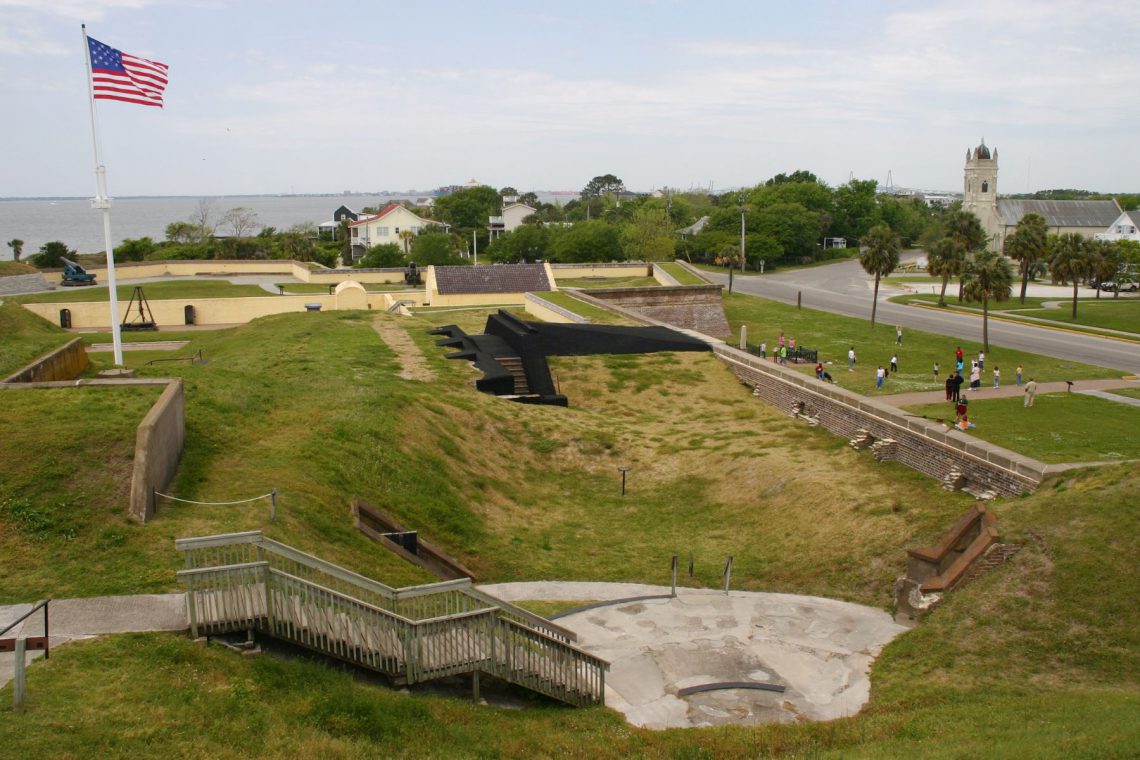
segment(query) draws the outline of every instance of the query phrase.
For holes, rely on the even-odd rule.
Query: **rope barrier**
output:
[[[184,499],[155,491],[155,495],[170,499],[179,502],[198,505],[212,506],[233,505],[242,504],[273,496],[273,492],[243,500],[238,501],[216,502],[203,502]]]
[[[162,493],[154,489],[153,494],[156,497],[161,497],[183,503],[205,506],[218,506],[237,505],[244,504],[267,498],[271,498],[271,508],[270,521],[274,522],[276,517],[277,499],[278,492],[275,487],[271,492],[263,495],[257,496],[242,500],[218,502],[205,502],[185,499]]]

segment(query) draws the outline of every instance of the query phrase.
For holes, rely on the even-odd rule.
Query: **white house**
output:
[[[514,202],[504,205],[500,216],[489,216],[489,228],[492,239],[504,232],[511,232],[521,226],[526,218],[535,213],[535,209],[524,203]]]
[[[409,236],[402,236],[401,232],[410,232],[412,236],[418,234],[429,225],[438,225],[438,222],[423,219],[402,205],[395,203],[390,203],[377,214],[368,216],[362,215],[355,221],[349,223],[349,230],[353,259],[360,258],[370,247],[381,244],[392,243],[405,247],[405,240],[410,240]]]
[[[1095,234],[1095,239],[1099,240],[1114,241],[1121,240],[1140,241],[1140,209],[1130,211],[1123,211],[1117,219],[1103,232]]]

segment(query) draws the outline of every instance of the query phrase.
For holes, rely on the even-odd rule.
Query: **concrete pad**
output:
[[[800,595],[679,589],[677,598],[639,600],[591,609],[560,618],[557,622],[579,634],[578,646],[612,663],[607,678],[606,705],[623,713],[630,724],[655,729],[717,725],[748,725],[805,720],[827,720],[856,714],[870,697],[869,667],[888,641],[906,630],[884,611],[850,603]],[[671,592],[669,587],[630,584],[542,582],[487,585],[480,589],[505,600],[612,600]],[[680,697],[677,691],[690,686],[726,681],[774,683],[786,687],[784,693],[746,689],[711,691]]]

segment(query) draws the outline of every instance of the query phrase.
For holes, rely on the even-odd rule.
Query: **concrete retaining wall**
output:
[[[74,380],[86,369],[89,363],[83,339],[75,338],[66,344],[38,358],[22,369],[2,381],[4,383],[26,383]]]
[[[718,343],[713,349],[743,382],[753,388],[762,400],[790,414],[802,402],[802,415],[817,420],[819,425],[846,438],[854,438],[859,430],[865,430],[877,441],[889,439],[895,442],[874,452],[881,461],[898,461],[913,469],[941,480],[955,471],[965,477],[965,487],[991,490],[1000,495],[1011,496],[1033,491],[1045,477],[1044,465],[1028,458],[886,405]]]
[[[129,509],[132,516],[144,523],[154,514],[155,507],[154,490],[162,491],[169,485],[177,469],[185,439],[185,413],[183,384],[181,380],[172,380],[155,404],[144,418],[137,429]]]

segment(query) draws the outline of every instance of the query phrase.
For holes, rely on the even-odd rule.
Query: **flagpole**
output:
[[[110,227],[110,214],[111,200],[107,195],[105,169],[100,160],[95,107],[92,80],[90,49],[87,39],[85,24],[81,24],[87,71],[87,89],[89,97],[92,137],[97,187],[96,197],[92,201],[92,208],[101,209],[103,216],[104,246],[106,255],[111,324],[115,365],[121,367],[123,362],[116,278]]]

